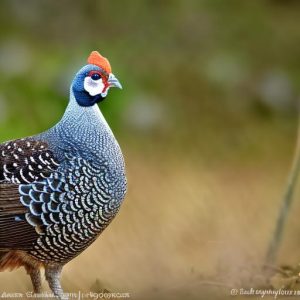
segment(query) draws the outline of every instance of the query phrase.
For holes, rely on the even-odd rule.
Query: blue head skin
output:
[[[76,100],[79,105],[84,107],[91,106],[95,104],[104,100],[108,93],[110,87],[114,87],[123,88],[117,79],[112,73],[108,74],[101,68],[97,66],[92,64],[88,64],[81,69],[79,71],[75,76],[71,86],[73,92]]]

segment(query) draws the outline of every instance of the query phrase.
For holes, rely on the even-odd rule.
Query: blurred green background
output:
[[[2,0],[0,4],[0,141],[31,135],[47,129],[59,120],[67,104],[69,87],[74,74],[85,63],[90,52],[94,49],[109,58],[114,73],[123,85],[123,91],[112,90],[100,107],[120,143],[126,159],[129,182],[128,196],[119,215],[99,240],[77,259],[67,265],[62,279],[67,291],[95,289],[95,282],[113,291],[129,291],[134,299],[199,299],[213,294],[216,288],[206,284],[209,280],[225,282],[230,286],[238,286],[242,277],[250,283],[254,273],[249,271],[248,263],[261,259],[264,255],[273,230],[296,139],[297,112],[300,84],[300,2],[291,0],[234,0],[98,1]],[[300,259],[300,225],[297,217],[300,207],[296,200],[287,228],[279,259],[280,263],[297,264]],[[0,289],[24,291],[30,289],[29,279],[22,270],[15,273],[0,273]],[[226,286],[217,292],[229,296]]]

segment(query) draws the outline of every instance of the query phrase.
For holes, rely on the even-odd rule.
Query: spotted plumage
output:
[[[9,182],[18,184],[23,183],[29,183],[49,176],[49,174],[57,168],[58,164],[53,154],[48,149],[47,143],[40,141],[36,141],[30,138],[25,139],[21,139],[7,142],[3,144],[0,144],[0,182]]]
[[[104,100],[111,86],[122,87],[111,72],[111,68],[108,61],[95,51],[89,58],[88,63],[76,75],[71,87],[69,104],[61,121],[47,131],[37,135],[0,144],[0,271],[24,266],[31,277],[35,292],[39,292],[41,288],[40,267],[44,267],[49,286],[59,299],[64,299],[59,277],[63,265],[79,254],[95,240],[116,215],[125,196],[126,188],[125,168],[121,149],[96,103]],[[91,81],[92,87],[87,83]]]

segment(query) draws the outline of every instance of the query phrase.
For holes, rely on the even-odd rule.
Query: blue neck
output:
[[[87,92],[84,90],[76,90],[73,86],[72,91],[76,100],[79,105],[85,107],[92,106],[99,102],[103,101],[104,99],[100,94],[93,96],[92,96]]]
[[[47,141],[56,148],[55,152],[59,155],[59,159],[63,159],[63,156],[66,149],[71,147],[75,150],[79,150],[82,152],[82,156],[87,158],[93,156],[97,156],[100,154],[100,150],[96,149],[95,145],[102,145],[102,150],[111,145],[117,143],[111,130],[100,110],[97,104],[85,107],[78,104],[71,88],[69,103],[61,120],[53,127],[45,132],[44,132],[34,137],[37,139],[41,139]]]
[[[70,94],[70,98],[69,103],[63,116],[61,120],[58,124],[63,123],[70,123],[69,125],[73,127],[80,127],[84,129],[95,129],[95,127],[111,131],[106,121],[97,104],[90,106],[83,106],[79,105],[76,96],[71,88]]]

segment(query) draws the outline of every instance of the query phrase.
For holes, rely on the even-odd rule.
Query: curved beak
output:
[[[116,77],[111,73],[109,75],[108,82],[110,87],[118,87],[116,88],[122,89],[122,86]]]

